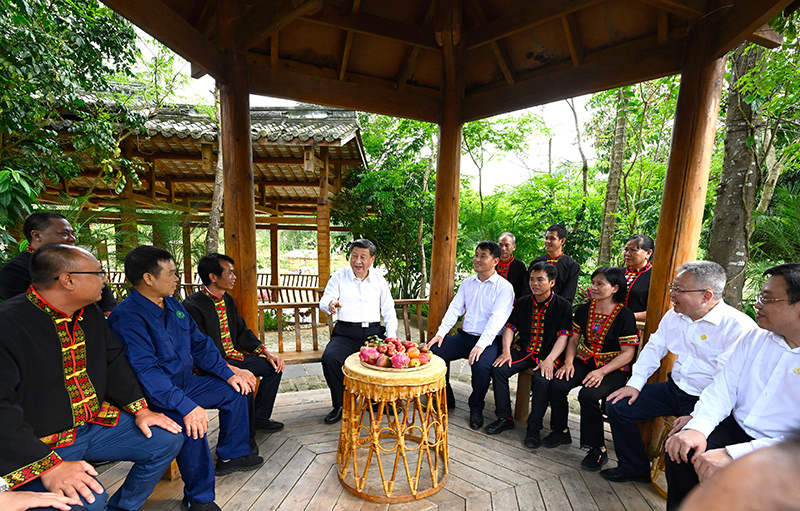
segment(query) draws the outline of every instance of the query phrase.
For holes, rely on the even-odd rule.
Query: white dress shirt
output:
[[[632,374],[627,385],[641,390],[650,376],[660,367],[661,360],[669,351],[677,356],[672,369],[672,378],[678,387],[689,395],[698,396],[712,381],[732,352],[735,346],[741,339],[746,338],[759,328],[750,317],[721,301],[704,316],[695,322],[690,316],[669,309],[660,322],[657,331],[652,334],[633,365]]]
[[[768,330],[759,329],[736,346],[728,361],[709,387],[703,391],[692,413],[693,419],[683,428],[696,430],[708,436],[718,424],[733,412],[734,419],[754,441],[727,446],[728,453],[735,459],[756,449],[781,441],[784,436],[796,430],[800,424],[800,348],[791,348],[782,337]]]
[[[351,268],[347,267],[334,274],[327,283],[324,294],[321,299],[319,305],[322,311],[329,314],[334,313],[329,308],[329,304],[336,299],[340,302],[341,306],[336,312],[338,320],[357,323],[366,322],[379,322],[383,316],[387,337],[396,337],[398,322],[393,300],[386,281],[374,268],[370,269],[366,278],[362,281],[356,276]]]
[[[436,335],[443,337],[447,335],[460,316],[464,315],[462,329],[472,335],[481,336],[475,346],[485,348],[492,344],[495,338],[503,329],[512,311],[514,300],[514,290],[512,285],[496,272],[482,283],[475,274],[463,281],[456,295],[449,306]]]

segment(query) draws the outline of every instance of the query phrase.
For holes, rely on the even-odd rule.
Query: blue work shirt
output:
[[[116,336],[124,345],[126,354],[150,403],[156,407],[165,410],[175,410],[184,416],[198,406],[183,393],[192,378],[192,370],[195,365],[210,374],[227,381],[233,374],[211,338],[199,331],[195,322],[182,305],[174,297],[165,297],[163,309],[132,288],[129,296],[116,307],[108,319],[109,325]]]

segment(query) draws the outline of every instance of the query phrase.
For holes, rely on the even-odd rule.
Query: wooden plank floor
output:
[[[274,418],[285,423],[287,428],[277,433],[259,433],[257,439],[265,464],[254,472],[237,473],[217,478],[216,501],[224,511],[301,510],[325,511],[330,510],[437,510],[634,511],[665,510],[665,503],[648,484],[632,483],[610,484],[596,474],[578,468],[585,452],[578,448],[576,417],[570,416],[573,444],[552,449],[527,449],[522,444],[526,424],[518,422],[515,430],[493,436],[469,429],[466,403],[470,386],[453,381],[458,407],[451,412],[449,421],[450,473],[443,489],[430,497],[409,503],[388,505],[364,501],[343,488],[338,478],[335,464],[339,425],[325,425],[321,420],[329,410],[329,392],[324,390],[280,394],[277,399]],[[161,481],[143,511],[169,511],[179,509],[183,485],[181,479],[171,482]],[[111,494],[118,488],[130,465],[121,462],[101,474],[100,479]],[[219,422],[214,414],[210,423],[210,445],[215,446]],[[490,391],[485,412],[487,424],[494,419]],[[615,456],[611,450],[609,466],[615,466]],[[611,444],[607,431],[607,445]]]

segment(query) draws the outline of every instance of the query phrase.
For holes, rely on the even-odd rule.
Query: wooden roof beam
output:
[[[312,14],[320,10],[323,4],[322,0],[263,0],[250,7],[237,21],[236,45],[246,50],[259,44],[288,24],[302,16]]]
[[[779,47],[783,42],[783,37],[768,25],[763,25],[747,38],[748,41],[766,48],[773,49]]]
[[[306,188],[316,188],[320,185],[318,181],[281,180],[270,180],[261,179],[253,181],[255,185],[262,185],[270,188],[281,187]],[[167,183],[182,184],[205,184],[214,183],[214,177],[195,177],[161,176],[156,178]]]
[[[393,88],[380,89],[359,83],[303,74],[281,69],[270,69],[268,58],[251,54],[249,72],[251,93],[370,112],[431,122],[439,122],[441,108],[437,97],[398,91]]]
[[[653,6],[660,10],[671,13],[684,18],[690,19],[694,19],[706,13],[708,8],[707,4],[707,0],[638,0],[641,2]]]
[[[678,73],[683,63],[685,41],[678,37],[666,44],[659,44],[654,36],[633,43],[587,55],[582,65],[576,68],[568,61],[518,76],[519,81],[514,85],[473,92],[465,97],[461,121],[466,122],[516,110],[523,106],[530,107],[576,96]]]
[[[730,51],[742,41],[749,37],[776,15],[792,3],[792,0],[777,0],[769,1],[763,0],[757,1],[739,0],[718,18],[706,18],[700,23],[704,26],[696,28],[700,30],[711,30],[717,35],[711,50],[713,57],[720,57]]]
[[[339,81],[343,80],[345,75],[348,62],[353,39],[354,32],[350,30],[347,30],[345,43],[343,49],[339,72]],[[360,6],[360,0],[353,0],[353,6],[350,13],[354,15],[358,13]]]
[[[567,42],[573,65],[576,67],[580,66],[584,59],[584,54],[581,43],[580,37],[573,14],[569,13],[561,17]]]
[[[496,61],[508,84],[510,85],[515,83],[514,73],[513,73],[509,57],[504,47],[501,47],[501,41],[492,41],[489,45],[495,56]],[[480,4],[479,0],[470,0],[471,2],[473,13],[480,24],[482,25],[486,23],[486,18]]]
[[[205,70],[217,79],[224,82],[226,78],[225,56],[222,51],[205,36],[178,14],[167,6],[163,1],[155,0],[104,0],[104,4],[120,14],[163,43],[185,59],[195,64]]]
[[[413,46],[409,51],[404,64],[403,69],[397,83],[397,89],[399,93],[405,88],[406,82],[415,68],[421,48],[417,46]],[[427,10],[421,26],[426,28],[430,26],[434,13],[435,2],[431,2]]]
[[[539,0],[533,8],[527,2],[518,2],[516,7],[508,10],[503,17],[489,21],[477,30],[472,31],[468,36],[467,43],[467,51],[539,25],[554,21],[565,15],[601,2],[603,0]]]
[[[302,17],[307,21],[361,34],[386,39],[435,51],[441,51],[432,33],[423,27],[400,22],[387,18],[366,14],[353,14],[331,5],[324,5],[320,11],[313,15]]]

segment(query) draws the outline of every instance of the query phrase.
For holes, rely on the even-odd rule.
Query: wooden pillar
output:
[[[328,150],[325,146],[321,151],[320,187],[317,208],[317,241],[319,286],[324,287],[327,283],[330,276],[330,201],[328,197],[329,189],[329,174],[330,168]],[[304,159],[307,173],[310,169],[313,173],[314,157],[313,148],[307,148],[304,153]]]
[[[192,283],[193,279],[192,248],[192,238],[191,240],[192,229],[191,224],[187,222],[182,227],[183,266],[184,283],[188,284]],[[189,206],[188,201],[187,202],[187,206]]]
[[[224,199],[223,203],[225,250],[228,255],[235,259],[238,276],[237,284],[231,293],[246,323],[252,328],[257,327],[257,271],[254,184],[250,130],[250,114],[247,61],[245,52],[236,46],[234,22],[242,13],[242,0],[227,0],[218,3],[218,40],[226,55],[226,79],[220,80],[220,92],[221,134],[224,168]]]
[[[460,37],[460,25],[453,25],[454,21],[460,18],[452,13],[461,9],[461,3],[450,0],[437,3],[437,8],[447,12],[437,13],[436,22],[436,35],[443,47],[446,88],[443,96],[442,119],[439,125],[439,131],[433,235],[430,276],[430,297],[428,327],[428,340],[434,335],[453,297],[457,242],[462,128],[461,111],[463,100],[463,66],[464,44]]]
[[[677,102],[673,134],[658,227],[648,303],[645,336],[655,330],[663,315],[671,306],[668,295],[668,284],[673,280],[675,268],[686,262],[696,259],[704,211],[725,68],[725,58],[710,58],[709,44],[715,32],[697,27],[690,34]],[[674,361],[674,356],[670,355],[663,360],[659,370],[649,381],[665,381]],[[647,427],[642,433],[648,442],[659,432]]]
[[[132,180],[128,179],[121,194],[122,200],[120,203],[120,222],[116,227],[116,249],[115,254],[118,265],[123,265],[125,257],[130,250],[138,246],[138,234],[136,214],[136,203],[133,197],[133,184]]]
[[[270,230],[270,257],[271,261],[270,268],[270,285],[276,286],[280,285],[279,266],[279,233],[277,224],[271,224],[269,228]],[[279,291],[275,289],[272,293],[272,301],[278,301],[279,297]]]

